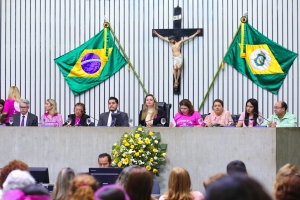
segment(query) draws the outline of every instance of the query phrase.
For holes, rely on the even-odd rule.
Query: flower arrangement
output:
[[[159,175],[158,171],[159,169],[159,164],[165,160],[166,154],[167,144],[161,144],[161,136],[159,132],[146,131],[143,127],[139,126],[132,132],[128,133],[124,133],[119,142],[114,144],[112,148],[112,152],[111,154],[112,160],[112,164],[115,166],[124,168],[124,167],[132,165],[138,165],[144,167],[155,175]]]

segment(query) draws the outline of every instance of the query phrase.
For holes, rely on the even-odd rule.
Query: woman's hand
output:
[[[175,127],[173,123],[171,122],[170,121],[169,127]]]

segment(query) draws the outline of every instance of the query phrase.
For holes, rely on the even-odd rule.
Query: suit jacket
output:
[[[165,111],[160,108],[158,108],[158,113],[156,117],[154,117],[153,122],[153,126],[161,125],[161,118],[166,118],[166,116]],[[144,120],[141,120],[142,114],[142,109],[139,114],[139,124],[143,126],[146,126],[145,118]],[[168,124],[163,125],[166,127],[167,127],[170,125]]]
[[[28,113],[26,124],[26,126],[38,126],[38,117],[35,115],[29,112]],[[12,126],[20,126],[21,124],[20,117],[21,119],[21,113],[16,113],[18,114],[14,114],[13,117],[13,122]]]
[[[80,119],[80,122],[79,126],[88,126],[87,122],[86,124],[86,119],[90,118],[90,116],[85,114],[84,113]],[[73,126],[75,125],[75,121],[76,117],[75,114],[71,114],[67,116],[69,117],[67,118],[71,118],[71,124],[69,125]],[[66,124],[65,122],[64,127]]]
[[[109,115],[109,112],[105,112],[105,113],[100,114],[99,119],[97,126],[107,126],[108,119]],[[117,111],[117,113],[121,113],[121,116],[123,120],[122,123],[123,124],[118,126],[124,126],[128,127],[129,126],[128,119],[128,114],[124,112]]]

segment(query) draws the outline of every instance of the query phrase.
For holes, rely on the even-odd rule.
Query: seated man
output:
[[[236,161],[231,161],[227,166],[227,173],[228,175],[232,175],[237,173],[246,175],[248,174],[247,171],[245,164],[241,161],[239,160],[234,160]]]
[[[117,110],[118,108],[118,99],[115,97],[110,97],[108,101],[108,106],[109,112],[107,112],[100,114],[99,120],[97,126],[109,126],[109,128],[112,124],[112,120],[111,115],[113,113],[120,113],[122,118],[122,121],[120,122],[118,122],[118,126],[129,126],[128,119],[128,114],[124,112],[121,112]]]
[[[99,168],[108,168],[113,166],[111,166],[112,162],[111,157],[110,155],[106,153],[103,153],[99,155],[98,160]]]
[[[28,113],[29,107],[30,102],[26,99],[21,99],[20,104],[20,113],[18,113],[13,115],[13,121],[12,126],[38,126],[38,117],[35,115],[29,112]]]
[[[274,108],[274,112],[275,114],[269,117],[268,120],[264,121],[265,122],[261,125],[266,125],[269,127],[297,127],[297,120],[295,116],[291,113],[287,112],[287,108],[288,108],[287,104],[283,101],[279,101],[275,103]]]

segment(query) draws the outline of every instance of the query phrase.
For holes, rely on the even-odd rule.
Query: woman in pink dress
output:
[[[224,126],[233,124],[233,120],[229,111],[224,110],[224,106],[223,101],[219,99],[215,99],[212,107],[213,111],[205,117],[204,124],[205,122],[205,126],[210,127],[218,125]]]
[[[162,195],[159,199],[160,200],[176,200],[180,199],[191,200],[200,200],[204,199],[203,195],[198,191],[192,191],[191,186],[191,182],[189,173],[183,168],[178,167],[174,167],[176,168],[173,168],[170,174],[168,184],[168,190],[166,194]]]
[[[174,121],[172,122],[170,122],[170,127],[177,127],[196,126],[203,126],[205,125],[203,121],[202,117],[199,112],[195,111],[194,112],[194,108],[191,102],[187,99],[184,99],[180,101],[179,106],[179,111],[174,117]]]
[[[248,99],[246,103],[246,112],[242,112],[240,116],[239,120],[236,126],[237,127],[253,127],[259,125],[257,121],[262,121],[263,117],[262,118],[262,113],[258,111],[258,102],[257,100],[252,98],[253,99]]]
[[[45,107],[46,113],[44,113],[41,117],[41,121],[43,125],[48,126],[62,126],[63,122],[61,114],[58,113],[57,109],[57,105],[55,100],[53,99],[47,99],[46,104],[45,102]]]
[[[2,117],[5,117],[6,119],[5,123],[8,125],[9,125],[9,120],[12,115],[20,112],[19,104],[21,99],[19,89],[15,86],[11,86],[8,93],[8,97],[4,104],[3,112],[2,113]]]

